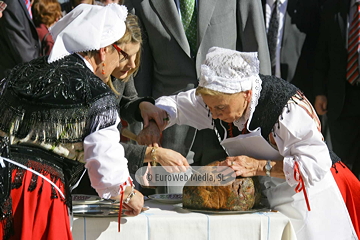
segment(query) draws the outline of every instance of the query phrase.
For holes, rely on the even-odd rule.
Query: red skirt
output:
[[[337,162],[332,166],[331,170],[334,178],[340,190],[346,205],[353,224],[355,230],[359,239],[360,239],[360,182],[357,178],[346,165],[341,162]]]
[[[25,171],[16,169],[12,171],[12,183],[18,179],[21,171],[25,174],[22,177],[21,186],[11,190],[13,225],[14,234],[11,235],[9,239],[14,240],[68,240],[73,239],[71,234],[68,208],[60,194],[54,189],[50,183],[39,177],[29,171]],[[59,179],[55,180],[51,178],[50,174],[41,173],[50,180],[52,179],[62,192],[65,193],[64,183]],[[4,228],[0,226],[0,236],[4,236]],[[37,181],[35,186],[33,181]],[[15,175],[18,171],[18,176]],[[57,198],[52,197],[57,196]]]

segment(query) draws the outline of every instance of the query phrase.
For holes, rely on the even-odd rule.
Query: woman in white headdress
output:
[[[145,121],[138,110],[140,107],[156,114],[154,107],[155,100],[150,97],[139,97],[135,88],[133,76],[138,70],[140,65],[141,47],[142,42],[141,29],[139,25],[137,16],[129,13],[126,19],[127,30],[125,34],[118,43],[122,51],[122,57],[119,65],[112,73],[111,80],[106,83],[113,90],[116,96],[121,119],[126,121],[130,125],[136,123],[144,122],[144,127],[147,127]],[[138,134],[136,137],[137,144],[122,142],[121,143],[125,151],[125,156],[128,160],[129,173],[135,174],[138,169],[142,167],[144,163],[156,162],[160,165],[168,167],[166,169],[176,172],[181,171],[186,171],[185,167],[189,165],[186,159],[179,153],[170,149],[163,148],[157,145],[151,147],[151,143],[160,138],[160,134],[156,131],[150,136],[145,136],[145,142]],[[88,175],[85,175],[73,193],[92,195],[96,193],[89,183]],[[147,121],[147,124],[157,129],[159,128],[154,121]]]
[[[0,130],[2,146],[1,177],[0,181],[1,221],[0,235],[5,239],[72,239],[69,221],[69,209],[71,209],[71,188],[75,187],[85,167],[89,174],[92,186],[102,198],[118,197],[127,209],[126,214],[131,215],[139,214],[143,205],[143,195],[134,189],[129,173],[123,147],[119,144],[120,136],[117,127],[120,121],[117,109],[115,96],[106,83],[114,69],[118,67],[123,55],[119,42],[126,30],[125,21],[128,9],[117,4],[111,4],[105,7],[85,4],[81,4],[54,25],[50,31],[55,41],[51,54],[47,57],[42,57],[16,67],[0,83]]]
[[[324,239],[358,239],[348,211],[343,198],[331,171],[332,161],[330,154],[321,134],[319,121],[313,108],[309,102],[297,88],[284,80],[271,76],[259,75],[259,62],[256,53],[245,53],[227,49],[213,47],[209,51],[201,68],[201,77],[197,88],[174,96],[162,97],[156,100],[156,105],[168,112],[170,119],[168,126],[175,124],[184,124],[192,126],[198,129],[212,128],[216,131],[223,146],[229,156],[222,164],[233,168],[237,176],[249,177],[258,176],[264,188],[263,192],[266,196],[272,209],[276,209],[290,218],[299,240]]]

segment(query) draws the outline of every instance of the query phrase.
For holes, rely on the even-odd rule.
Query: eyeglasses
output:
[[[125,60],[128,60],[129,59],[129,55],[115,44],[112,44],[112,46],[116,49],[119,54],[123,55],[123,58],[119,61],[121,62]]]

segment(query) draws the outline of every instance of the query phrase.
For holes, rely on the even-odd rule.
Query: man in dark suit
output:
[[[319,0],[278,0],[280,5],[279,7],[280,13],[280,20],[278,36],[278,48],[275,56],[276,62],[275,72],[272,74],[282,78],[290,82],[295,85],[304,92],[306,96],[312,103],[314,102],[313,89],[313,79],[314,55],[317,43],[320,24],[320,4]],[[262,0],[267,31],[269,29],[271,14],[275,6],[273,6],[275,0]]]
[[[360,171],[360,83],[358,78],[352,85],[347,79],[349,26],[354,17],[354,13],[358,10],[354,0],[327,0],[324,5],[322,12],[319,42],[317,47],[315,71],[314,76],[314,88],[316,97],[314,106],[319,115],[327,114],[332,146],[334,151],[347,165],[352,166],[352,170],[357,177],[359,177]],[[358,55],[354,58],[358,61],[354,65],[355,71],[359,70]],[[359,40],[356,36],[356,44]]]
[[[7,5],[7,9],[3,12],[3,16],[0,20],[0,79],[3,79],[6,75],[6,71],[21,63],[29,61],[40,56],[40,44],[36,28],[31,18],[23,0],[4,0]]]
[[[125,4],[129,11],[138,15],[143,27],[145,35],[142,60],[140,70],[135,80],[136,87],[140,96],[152,96],[156,98],[165,95],[170,95],[180,91],[193,88],[197,86],[200,73],[200,66],[204,60],[209,48],[215,46],[244,51],[252,51],[259,52],[260,66],[260,72],[264,74],[270,74],[270,68],[264,21],[261,13],[262,9],[261,0],[229,0],[225,2],[221,0],[213,0],[199,1],[195,0],[197,40],[194,49],[190,47],[181,19],[182,19],[180,8],[181,0],[126,0]],[[224,158],[226,155],[213,130],[205,130],[197,131],[187,126],[175,126],[163,131],[162,146],[175,150],[187,157],[190,147],[195,154],[195,164],[204,165],[210,162]]]

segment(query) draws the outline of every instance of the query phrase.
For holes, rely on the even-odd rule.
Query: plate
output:
[[[269,211],[269,209],[264,208],[260,209],[256,209],[244,210],[233,211],[221,210],[207,210],[195,209],[185,208],[181,205],[183,204],[176,204],[174,206],[183,210],[187,210],[188,211],[201,213],[210,214],[219,214],[223,215],[230,214],[245,214],[259,212]]]
[[[101,217],[118,216],[119,210],[119,206],[96,204],[84,204],[82,205],[74,205],[73,208],[73,212],[74,216],[91,217]]]
[[[153,194],[148,196],[150,199],[155,200],[159,202],[166,203],[170,203],[172,204],[177,203],[181,203],[182,201],[182,194]]]
[[[85,204],[83,205],[74,205],[73,208],[73,214],[74,216],[87,217],[105,217],[118,216],[119,210],[119,205],[115,204],[108,205],[100,204]],[[141,211],[145,211],[151,209],[147,206],[144,206]],[[122,212],[123,212],[127,210],[123,208]],[[125,215],[122,213],[122,216],[128,216],[126,215]]]
[[[72,201],[73,205],[89,204],[93,204],[97,203],[101,201],[101,198],[99,196],[93,195],[76,194],[72,194]]]

